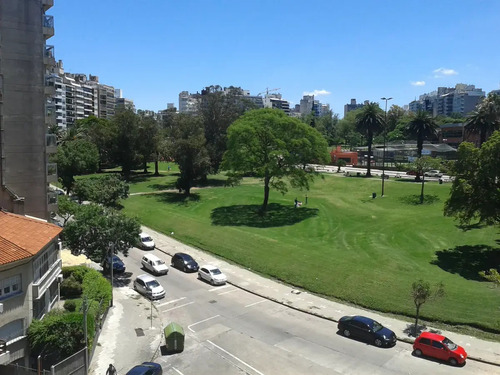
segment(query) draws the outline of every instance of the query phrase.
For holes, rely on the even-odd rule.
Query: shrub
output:
[[[65,298],[72,298],[79,297],[82,293],[82,284],[77,281],[74,277],[73,275],[72,275],[67,278],[64,278],[62,283],[61,284],[60,289],[60,293],[61,297]]]
[[[71,276],[73,276],[76,281],[82,284],[85,274],[91,269],[85,266],[67,266],[69,267],[64,267],[62,268],[63,278],[65,279]]]
[[[82,286],[83,294],[85,296],[90,300],[94,300],[98,303],[101,303],[101,307],[99,311],[100,316],[108,306],[111,299],[112,290],[109,281],[102,276],[97,270],[89,269],[84,278]]]
[[[72,299],[70,300],[66,300],[64,304],[64,309],[70,312],[75,312],[76,308],[76,300]]]

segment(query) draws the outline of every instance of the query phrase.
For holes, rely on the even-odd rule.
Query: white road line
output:
[[[162,311],[163,313],[166,312],[176,309],[189,305],[195,303],[194,301],[190,302],[185,304],[170,308],[171,309],[164,310]]]
[[[222,295],[234,292],[240,290],[238,289],[232,289],[234,290],[230,290],[222,293],[218,293],[218,295]]]
[[[171,368],[179,374],[182,375],[184,375],[184,374],[174,367]]]
[[[264,299],[247,305],[246,304],[245,308],[253,306],[267,301],[268,300]]]
[[[161,304],[157,305],[157,307],[161,307],[169,304],[177,302],[186,298],[187,297],[182,297],[180,298],[166,302],[165,302]]]
[[[226,285],[216,287],[208,290],[208,292],[211,292],[226,288],[230,287],[232,285],[228,284],[224,284]]]
[[[212,319],[219,317],[221,315],[217,315],[212,317],[211,317],[197,322],[192,324],[188,326],[188,329],[192,332],[196,332],[190,327],[196,326],[194,325],[200,324]]]
[[[225,353],[238,361],[243,364],[257,373],[261,375],[265,375],[264,374],[248,364],[234,355],[230,353],[224,349],[214,343],[209,340],[206,341],[210,343],[212,345]]]

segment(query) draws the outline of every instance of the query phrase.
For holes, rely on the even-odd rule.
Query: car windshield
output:
[[[445,344],[449,350],[453,350],[457,349],[457,345],[447,338],[446,337],[443,341],[443,344]]]
[[[151,242],[152,240],[152,238],[148,236],[144,236],[146,237],[142,237],[142,241],[145,242]]]
[[[155,263],[155,265],[161,265],[166,263],[162,260],[157,260]]]
[[[149,288],[153,289],[151,288],[155,288],[161,285],[155,280],[153,280],[146,283],[146,284]]]
[[[374,332],[377,332],[381,330],[382,328],[383,330],[383,326],[379,323],[375,321],[373,322],[373,326],[372,328]]]
[[[219,269],[215,268],[217,269],[212,269],[210,272],[214,275],[218,275],[222,273]]]

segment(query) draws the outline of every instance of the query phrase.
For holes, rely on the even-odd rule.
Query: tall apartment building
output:
[[[188,113],[192,114],[196,113],[201,105],[203,105],[204,96],[210,92],[208,88],[201,91],[201,93],[191,94],[187,91],[182,91],[179,95],[179,113]],[[239,87],[229,86],[231,87],[224,87],[222,91],[223,95],[234,95],[238,98],[251,103],[257,108],[264,108],[263,98],[260,96],[251,95],[249,90],[244,90]]]
[[[54,35],[54,22],[53,17],[44,13],[53,5],[53,0],[32,0],[28,1],[10,0],[0,0],[0,155],[1,159],[0,170],[0,206],[7,211],[34,216],[45,219],[49,218],[49,212],[56,209],[57,198],[55,194],[48,191],[48,183],[57,180],[56,166],[48,163],[47,154],[56,151],[55,137],[47,134],[47,126],[52,120],[55,114],[52,110],[54,103],[46,103],[46,99],[55,96],[55,86],[49,72],[55,63],[53,46],[47,45],[45,41]]]
[[[265,94],[267,95],[263,98],[264,108],[273,108],[282,110],[288,115],[290,115],[290,107],[289,102],[283,99],[281,94]]]
[[[199,93],[193,94],[191,94],[187,91],[182,91],[179,95],[179,113],[188,113],[193,114],[197,112],[201,100],[201,96]]]
[[[359,103],[359,105],[356,101],[356,99],[351,99],[350,103],[344,105],[344,117],[348,112],[361,108],[365,105],[369,103],[368,102],[366,99],[363,104]]]
[[[322,104],[319,100],[315,100],[313,95],[304,95],[300,102],[300,108],[299,110],[301,115],[306,115],[312,113],[317,117],[319,117],[331,109],[328,104]]]
[[[477,88],[473,85],[461,84],[457,84],[456,86],[451,88],[445,87],[440,87],[435,91],[426,94],[420,95],[419,100],[414,101],[409,104],[410,111],[415,112],[419,110],[424,110],[430,113],[435,117],[439,115],[444,116],[449,116],[453,114],[460,114],[461,116],[465,116],[474,110],[479,102],[485,97],[485,93],[482,89]]]

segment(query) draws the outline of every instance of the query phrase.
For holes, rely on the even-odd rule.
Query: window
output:
[[[53,264],[57,262],[58,258],[57,256],[57,252],[55,248],[55,244],[51,244],[51,246],[44,252],[33,262],[34,274],[34,282],[37,283],[51,268]]]
[[[21,283],[22,281],[21,274],[17,275],[15,275],[5,279],[0,280],[0,299],[7,298],[7,297],[21,293],[22,289],[22,285]]]
[[[432,346],[435,348],[440,349],[444,349],[444,345],[441,343],[436,341],[432,341]]]
[[[431,345],[431,343],[430,339],[426,338],[421,338],[420,341],[421,344],[426,345]]]

